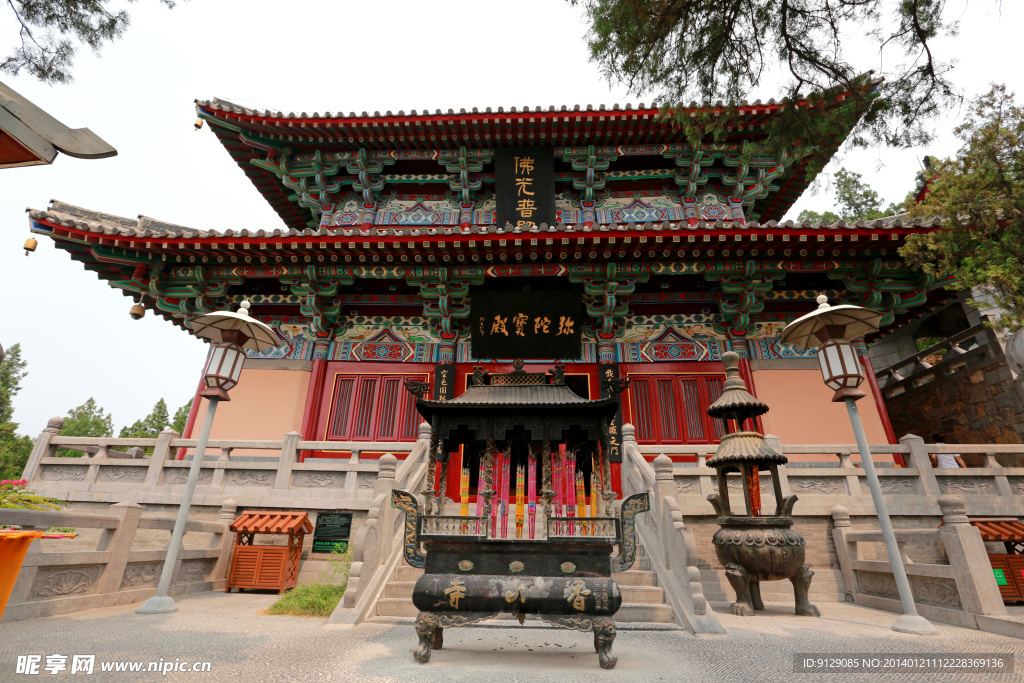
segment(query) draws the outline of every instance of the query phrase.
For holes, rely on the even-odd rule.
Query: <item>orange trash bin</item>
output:
[[[45,531],[18,531],[0,533],[0,617],[1,617],[11,594],[31,542],[44,536]]]

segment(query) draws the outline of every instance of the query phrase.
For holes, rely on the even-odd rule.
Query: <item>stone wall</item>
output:
[[[929,440],[932,433],[943,433],[949,443],[999,443],[1012,444],[1024,442],[1024,407],[1018,382],[1014,380],[1001,352],[981,363],[969,365],[962,370],[945,376],[936,377],[934,381],[915,387],[909,387],[902,393],[885,398],[894,431],[898,435],[910,433],[918,434]],[[1001,455],[999,463],[1005,466],[1021,466],[1021,457]],[[963,455],[968,466],[982,466],[981,456],[974,454]]]

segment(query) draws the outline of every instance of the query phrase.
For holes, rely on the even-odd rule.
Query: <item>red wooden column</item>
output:
[[[330,347],[330,341],[316,341],[314,345],[311,373],[307,393],[302,423],[300,431],[304,440],[316,440],[316,431],[319,421],[328,362]],[[307,454],[302,451],[299,455],[299,461],[304,462]]]
[[[883,395],[878,385],[874,370],[869,356],[867,354],[859,356],[867,381],[873,399],[876,405],[881,422],[887,438],[890,444],[896,444],[897,440],[889,418]],[[900,460],[900,465],[905,467],[902,455],[898,454],[894,454],[894,459]]]

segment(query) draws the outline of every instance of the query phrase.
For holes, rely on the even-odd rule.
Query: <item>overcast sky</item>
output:
[[[116,429],[145,415],[159,398],[166,398],[172,411],[193,396],[205,357],[205,345],[151,313],[139,322],[128,317],[131,302],[40,238],[38,250],[27,259],[20,248],[29,234],[25,207],[44,208],[50,198],[122,216],[146,215],[198,229],[272,229],[283,224],[208,130],[193,131],[194,99],[219,97],[249,106],[308,112],[527,106],[651,102],[650,95],[628,96],[623,87],[610,86],[588,60],[582,11],[561,0],[435,2],[382,0],[376,2],[191,0],[170,11],[154,0],[128,5],[133,23],[122,41],[104,47],[100,58],[86,51],[78,55],[73,85],[48,87],[25,76],[4,81],[70,127],[88,127],[118,149],[118,157],[93,162],[59,156],[53,165],[0,171],[0,342],[6,348],[21,342],[29,373],[14,404],[21,433],[37,435],[50,416],[62,415],[91,396],[113,415]],[[961,37],[935,45],[940,56],[954,55],[959,62],[954,78],[972,96],[984,92],[992,81],[1003,82],[1024,96],[1024,75],[1018,51],[1024,19],[1024,3],[975,0],[950,0],[948,13],[961,16]],[[959,145],[949,132],[958,118],[956,113],[936,125],[945,133],[926,150],[844,150],[842,164],[865,175],[886,202],[901,199],[911,187],[923,155],[951,155]],[[818,195],[801,198],[790,218],[804,208],[831,209],[831,191],[824,185]],[[0,43],[6,51],[17,35],[7,7],[0,9]],[[767,99],[779,94],[769,85],[749,97]],[[867,53],[863,65],[883,72],[877,56]]]

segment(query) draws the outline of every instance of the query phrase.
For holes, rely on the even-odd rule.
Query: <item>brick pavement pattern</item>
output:
[[[299,681],[442,682],[519,681],[565,683],[572,681],[829,681],[1024,681],[1024,641],[940,624],[938,637],[915,637],[889,630],[896,616],[843,603],[823,603],[821,619],[796,617],[779,604],[752,618],[732,616],[723,605],[715,605],[728,636],[696,638],[680,630],[620,630],[613,649],[620,659],[615,671],[600,670],[590,634],[539,627],[529,620],[525,627],[446,629],[444,649],[434,652],[429,665],[415,664],[411,654],[417,640],[411,623],[368,623],[355,627],[325,626],[325,619],[261,615],[277,595],[204,593],[178,601],[179,612],[162,615],[134,615],[135,604],[0,625],[0,681],[76,679],[81,675],[39,673],[35,676],[15,675],[17,655],[56,654],[97,654],[96,672],[82,681],[190,681],[243,683]],[[1015,657],[1015,673],[998,675],[866,674],[793,674],[793,653],[920,653],[970,654],[993,652]],[[154,660],[212,661],[210,673],[100,673],[99,661]]]

